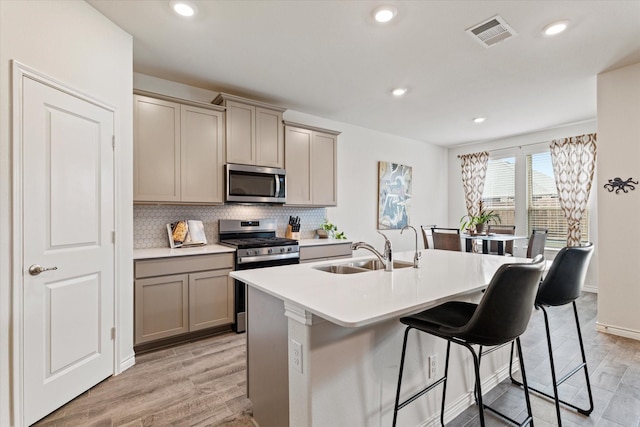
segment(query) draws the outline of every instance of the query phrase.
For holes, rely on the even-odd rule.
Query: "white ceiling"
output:
[[[134,71],[198,87],[250,97],[306,113],[443,146],[493,139],[596,118],[596,74],[640,61],[640,0],[624,1],[385,1],[242,1],[194,1],[200,11],[194,19],[180,18],[172,12],[168,0],[87,0],[93,6],[134,37]],[[498,14],[519,34],[487,49],[464,30]],[[389,24],[376,24],[371,17],[371,10],[383,3],[397,6],[397,18]],[[552,38],[541,36],[543,26],[560,19],[571,20],[567,32]],[[410,90],[402,99],[390,96],[391,88],[404,86]],[[476,116],[487,116],[487,121],[479,126],[471,121]]]

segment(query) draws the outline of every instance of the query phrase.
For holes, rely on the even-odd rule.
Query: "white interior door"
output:
[[[112,145],[114,126],[113,112],[85,100],[24,76],[22,96],[22,156],[23,267],[22,354],[24,423],[29,425],[66,403],[113,373],[114,342],[110,333],[114,323],[114,246],[112,235],[114,228],[114,155]],[[38,266],[48,270],[38,273]]]

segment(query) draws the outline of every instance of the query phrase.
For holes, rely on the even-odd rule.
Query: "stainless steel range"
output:
[[[236,248],[235,263],[235,270],[242,270],[294,264],[299,264],[299,247],[298,240],[276,237],[277,220],[273,219],[260,219],[256,220],[219,220],[219,243]],[[239,333],[246,331],[246,315],[245,311],[246,303],[245,299],[246,291],[246,284],[235,280],[235,319],[234,330]]]

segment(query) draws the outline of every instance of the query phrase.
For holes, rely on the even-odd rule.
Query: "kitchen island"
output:
[[[343,264],[369,257],[232,272],[231,276],[248,284],[248,309],[247,346],[248,395],[254,406],[254,417],[260,427],[370,426],[391,425],[403,329],[397,318],[440,304],[451,299],[477,301],[496,270],[504,263],[526,261],[517,258],[435,250],[424,251],[420,268],[402,268],[389,272],[381,270],[349,274],[335,274],[315,268],[332,264]],[[438,378],[442,373],[446,342],[425,334],[412,335],[408,350],[402,394],[408,395],[421,386]],[[464,352],[452,350],[451,371],[447,395],[447,421],[473,403],[473,367]],[[427,425],[439,417],[440,393],[434,392],[420,399],[400,412],[398,426]],[[482,360],[483,385],[486,391],[507,376],[508,349],[497,351]],[[436,374],[431,373],[426,363],[428,356],[436,356]],[[395,253],[396,260],[412,261],[414,252]]]

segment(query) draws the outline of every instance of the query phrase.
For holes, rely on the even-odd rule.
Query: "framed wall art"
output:
[[[395,163],[378,161],[379,177],[378,222],[378,229],[382,230],[389,229],[400,229],[409,224],[411,200],[412,176],[412,167]]]

